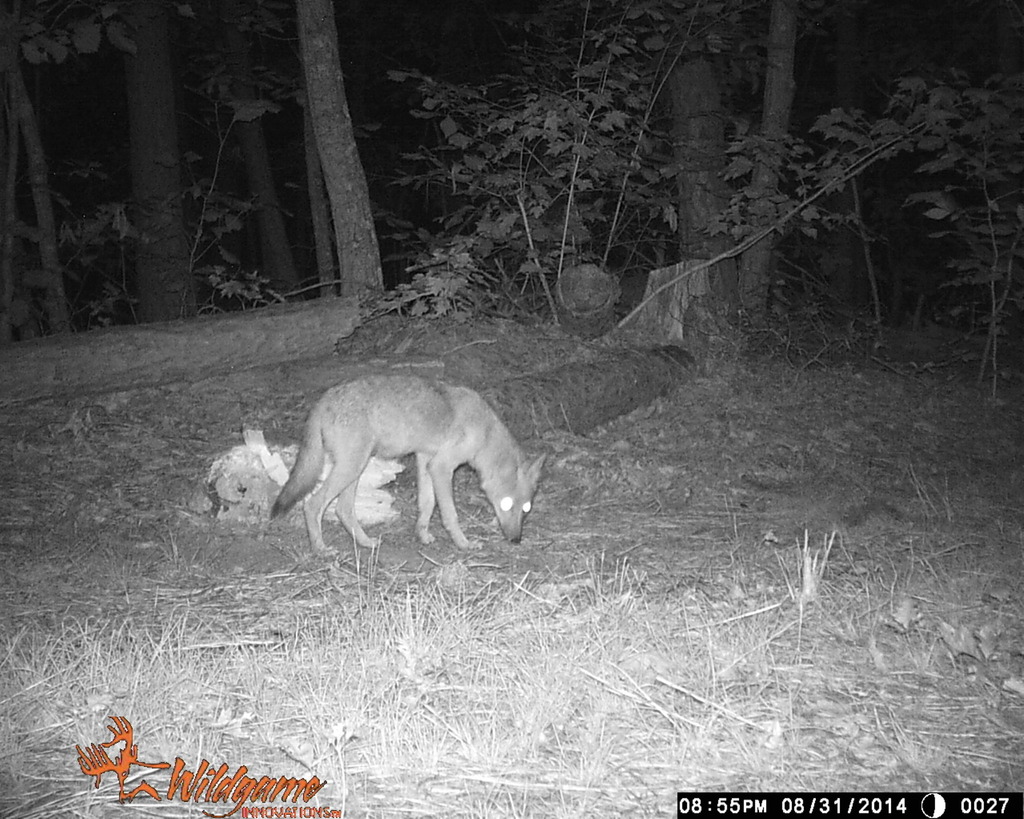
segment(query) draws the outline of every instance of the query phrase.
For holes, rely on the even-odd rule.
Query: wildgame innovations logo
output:
[[[328,783],[315,777],[303,779],[264,776],[257,779],[249,775],[247,767],[243,765],[230,774],[228,764],[215,767],[204,758],[195,770],[188,769],[184,760],[177,756],[174,762],[144,762],[139,759],[139,747],[134,741],[134,728],[124,716],[107,716],[111,723],[106,726],[112,737],[107,741],[86,746],[75,745],[82,774],[94,777],[94,788],[98,788],[105,773],[113,774],[119,783],[119,802],[129,802],[139,797],[198,804],[234,806],[225,812],[215,813],[207,809],[202,811],[205,816],[221,818],[231,816],[240,810],[243,817],[342,817],[340,810],[298,804],[300,800],[306,804]],[[153,771],[170,771],[168,785],[162,792],[144,779],[130,790],[128,782],[133,767],[147,768]],[[112,760],[110,750],[117,746],[118,751]]]

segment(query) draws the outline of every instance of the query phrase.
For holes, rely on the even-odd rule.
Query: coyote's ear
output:
[[[529,478],[531,482],[536,483],[539,479],[547,456],[546,452],[528,464],[526,470],[526,474]]]

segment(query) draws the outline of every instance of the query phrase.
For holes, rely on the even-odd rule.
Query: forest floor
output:
[[[583,436],[555,431],[522,444],[550,457],[521,545],[502,541],[471,471],[457,473],[455,494],[464,528],[484,549],[458,554],[435,516],[429,551],[415,541],[415,471],[407,468],[396,483],[397,522],[369,529],[380,550],[357,558],[338,524],[324,525],[338,558],[310,558],[302,525],[217,521],[198,503],[212,459],[241,442],[242,425],[260,427],[270,443],[297,443],[303,418],[339,360],[294,363],[191,384],[0,408],[0,814],[24,817],[118,815],[118,780],[95,746],[112,737],[112,717],[125,717],[139,749],[124,790],[150,784],[131,804],[132,815],[199,816],[200,808],[224,815],[251,792],[222,785],[235,774],[326,781],[309,802],[352,816],[671,816],[677,792],[829,792],[1024,791],[1024,385],[1019,374],[979,389],[967,369],[931,348],[902,345],[898,355],[808,366],[775,353],[722,355],[670,395]],[[478,325],[378,323],[365,327],[341,346],[344,359],[363,359],[409,349],[444,362],[445,378],[480,388],[594,351],[561,334],[494,322]],[[142,764],[176,763],[213,784],[184,805],[181,772]]]

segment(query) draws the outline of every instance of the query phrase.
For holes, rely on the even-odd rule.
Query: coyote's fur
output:
[[[357,482],[372,455],[390,458],[416,453],[419,513],[415,531],[425,545],[435,540],[428,530],[436,499],[444,526],[458,548],[473,548],[460,527],[453,498],[452,476],[457,467],[468,462],[479,475],[481,487],[494,509],[503,532],[509,541],[518,543],[539,482],[544,456],[528,461],[507,428],[480,395],[470,389],[414,375],[381,375],[357,378],[329,389],[317,402],[307,420],[304,441],[290,477],[272,507],[271,518],[282,515],[313,488],[322,473],[326,456],[332,467],[322,483],[305,502],[304,515],[311,546],[318,551],[326,551],[322,531],[322,516],[327,505],[338,496],[338,516],[360,547],[374,546],[354,515]]]

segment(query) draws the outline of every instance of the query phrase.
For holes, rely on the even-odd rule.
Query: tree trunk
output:
[[[674,156],[683,172],[678,176],[680,211],[679,230],[683,263],[713,257],[727,249],[730,240],[721,236],[709,236],[708,229],[712,221],[728,204],[730,193],[721,176],[725,165],[726,149],[724,122],[720,90],[713,66],[708,61],[697,59],[682,65],[673,72],[669,85],[672,95]],[[689,326],[668,335],[666,340],[683,341],[700,354],[702,345],[699,339],[708,339],[716,319],[734,315],[740,307],[736,262],[731,257],[681,283],[690,296],[702,297],[690,304],[679,304],[689,311]],[[648,286],[661,284],[658,276],[653,276]]]
[[[137,232],[136,277],[140,321],[150,322],[194,315],[196,311],[196,296],[184,223],[172,65],[169,43],[169,24],[166,5],[160,0],[136,0],[124,9],[133,29],[137,53],[125,58],[133,199],[133,222]]]
[[[995,19],[996,27],[995,38],[997,46],[997,70],[1006,77],[1020,72],[1021,66],[1022,49],[1024,45],[1021,41],[1020,18],[1021,13],[1019,8],[1015,8],[1015,4],[1008,2],[1000,2],[995,4]]]
[[[318,279],[323,286],[320,291],[321,296],[330,295],[337,280],[330,226],[330,215],[324,188],[324,177],[312,125],[308,96],[306,94],[304,108],[304,145],[307,189],[313,233]]]
[[[48,179],[48,169],[34,111],[20,70],[16,67],[7,73],[14,113],[25,145],[32,197],[35,210],[38,233],[38,250],[45,286],[45,311],[50,333],[62,333],[70,331],[70,320],[57,247],[56,228]]]
[[[770,144],[779,145],[787,134],[794,91],[793,67],[796,37],[798,0],[772,0],[770,23],[767,45],[767,66],[763,105],[762,134]],[[744,307],[751,315],[760,316],[765,312],[771,277],[771,257],[775,242],[774,234],[770,234],[742,255],[740,280]],[[777,165],[765,158],[758,163],[751,184],[756,194],[768,196],[776,189],[779,175]]]
[[[728,204],[729,192],[720,176],[725,164],[725,137],[719,87],[711,64],[700,58],[679,66],[671,73],[667,87],[671,96],[673,156],[681,171],[676,177],[680,212],[678,231],[681,253],[685,257],[711,257],[726,248],[721,241],[708,236],[707,229],[711,221]]]
[[[828,258],[822,266],[824,271],[830,274],[832,295],[843,304],[855,309],[864,303],[868,295],[865,250],[859,231],[852,226],[843,226],[827,245]],[[847,111],[862,107],[859,63],[860,55],[857,14],[860,3],[852,0],[844,0],[835,8],[837,37],[836,58],[836,104]],[[852,178],[834,198],[834,206],[841,212],[849,215],[855,220],[860,218],[853,189],[858,180]]]
[[[365,289],[381,289],[382,271],[365,176],[358,154],[344,90],[332,4],[327,0],[297,0],[298,29],[308,102],[318,151],[327,186],[334,225],[341,291],[343,295],[355,294]]]
[[[151,323],[134,327],[125,326],[37,339],[0,348],[0,369],[4,374],[0,395],[0,405],[55,395],[79,396],[181,381],[193,382],[214,376],[272,364],[316,357],[332,360],[338,340],[351,334],[359,323],[357,300],[353,298],[312,301],[293,305],[278,305],[254,311],[213,315],[181,321]]]
[[[666,85],[673,119],[672,147],[675,164],[680,170],[677,176],[678,206],[678,233],[681,262],[651,271],[648,277],[644,299],[650,299],[636,318],[636,327],[643,333],[664,342],[684,344],[700,357],[719,320],[736,312],[740,308],[735,259],[722,259],[710,269],[696,265],[722,253],[730,245],[724,237],[710,237],[707,228],[729,201],[729,192],[721,177],[725,162],[725,138],[719,86],[712,65],[697,58],[672,70]]]
[[[3,116],[3,130],[0,139],[5,152],[0,163],[0,171],[3,175],[0,184],[0,346],[12,343],[20,322],[16,314],[15,289],[14,250],[16,219],[16,209],[15,190],[20,142],[16,122],[9,116]],[[2,67],[4,73],[8,72],[10,64],[17,65],[8,51],[8,34],[12,27],[4,25],[0,48],[4,57]]]
[[[246,170],[249,190],[254,199],[263,269],[276,289],[288,290],[297,287],[299,280],[276,191],[260,116],[263,107],[247,112],[246,104],[252,105],[257,99],[253,83],[247,43],[238,24],[247,11],[241,0],[222,0],[222,28],[226,44],[225,59],[233,76],[232,91],[236,105],[235,128],[241,148]]]

